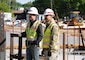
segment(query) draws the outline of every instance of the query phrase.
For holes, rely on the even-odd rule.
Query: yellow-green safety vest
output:
[[[50,37],[51,39],[51,30],[52,24],[50,24],[45,31],[43,41],[43,48],[50,48],[50,44],[51,40]]]
[[[38,27],[38,26],[40,23],[41,22],[38,21],[34,22],[34,23],[30,28],[30,23],[29,21],[27,27],[26,31],[26,35],[27,39],[35,39],[37,34],[36,35],[36,31]]]

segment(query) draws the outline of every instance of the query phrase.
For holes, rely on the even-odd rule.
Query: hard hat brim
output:
[[[32,14],[39,15],[38,13],[31,12],[27,12],[28,14]]]
[[[56,15],[47,14],[43,14],[45,15],[43,16],[50,15],[53,17]]]

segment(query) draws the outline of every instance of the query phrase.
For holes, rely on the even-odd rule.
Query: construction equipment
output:
[[[84,18],[80,17],[79,13],[81,12],[79,11],[71,11],[70,14],[70,19],[71,19],[69,23],[67,24],[71,26],[71,25],[74,26],[82,26],[83,24],[83,19]]]
[[[79,13],[81,12],[79,11],[71,11],[70,14],[71,21],[68,23],[68,26],[79,26],[79,48],[78,50],[85,50],[84,41],[84,39],[82,33],[82,29],[80,27],[81,26],[83,25],[83,19],[84,18],[80,17]],[[80,36],[82,41],[82,46],[80,46]]]

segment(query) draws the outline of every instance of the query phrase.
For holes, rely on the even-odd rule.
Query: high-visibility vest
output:
[[[28,22],[27,29],[26,30],[26,34],[27,40],[34,40],[35,39],[37,34],[36,35],[36,31],[40,23],[40,21],[36,20],[38,21],[34,22],[34,23],[30,28],[30,22]]]
[[[45,31],[44,35],[43,44],[43,48],[50,48],[50,44],[51,40],[50,37],[51,39],[51,30],[52,24],[50,24]]]

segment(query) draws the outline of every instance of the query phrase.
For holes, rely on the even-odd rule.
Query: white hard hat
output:
[[[54,11],[52,9],[48,8],[47,8],[44,13],[44,15],[50,15],[54,16]]]
[[[34,14],[38,15],[39,14],[37,8],[35,7],[31,7],[28,11],[27,13],[30,14]]]

